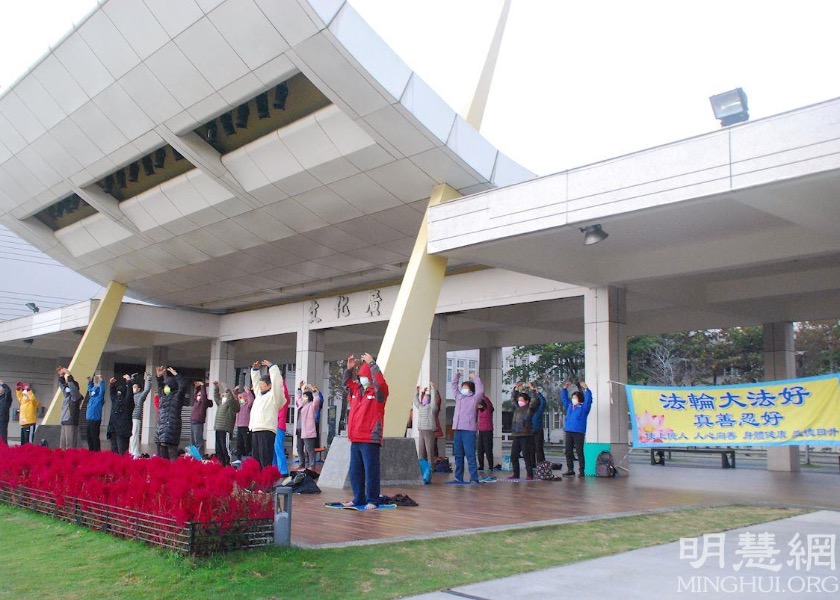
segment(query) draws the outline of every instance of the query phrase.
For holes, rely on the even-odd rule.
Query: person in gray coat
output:
[[[230,465],[230,456],[228,450],[228,440],[233,431],[236,416],[240,409],[240,403],[233,395],[232,391],[223,384],[218,381],[213,381],[213,400],[216,405],[216,413],[214,425],[215,433],[215,452],[217,457],[222,465],[226,466]],[[220,393],[220,386],[225,389],[224,393]]]
[[[418,429],[419,435],[416,440],[418,457],[427,460],[430,464],[434,462],[436,422],[435,417],[440,405],[440,397],[433,382],[430,382],[429,386],[420,391],[419,385],[415,394],[413,410],[414,420],[414,425]]]
[[[135,376],[132,388],[134,407],[132,413],[132,428],[131,437],[129,443],[129,452],[133,458],[140,458],[141,429],[143,410],[143,405],[151,390],[152,378],[151,373],[145,373],[145,386],[141,389],[139,384]]]
[[[58,367],[57,372],[59,379],[59,385],[63,395],[61,411],[61,428],[59,445],[61,449],[74,448],[79,447],[79,430],[80,410],[83,397],[80,391],[79,385],[70,372],[66,367]]]

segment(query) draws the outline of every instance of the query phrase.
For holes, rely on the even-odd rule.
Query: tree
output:
[[[831,321],[809,321],[798,323],[795,331],[796,339],[795,346],[797,350],[798,376],[803,377],[839,372],[840,368],[840,321],[835,320]]]
[[[504,384],[511,385],[520,382],[533,382],[544,392],[549,410],[557,410],[561,408],[559,404],[559,391],[566,380],[578,381],[583,378],[584,356],[584,346],[582,342],[555,343],[514,347],[512,355],[512,367],[505,373]],[[513,404],[507,399],[503,404],[504,410],[513,410]]]

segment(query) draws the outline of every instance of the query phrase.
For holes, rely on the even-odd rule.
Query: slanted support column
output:
[[[423,389],[430,381],[434,382],[440,392],[442,404],[439,408],[439,418],[442,430],[446,432],[446,391],[446,369],[448,334],[448,317],[444,315],[434,315],[431,329],[426,346],[418,384]],[[446,445],[445,437],[437,439],[438,453],[441,456],[445,455]],[[414,437],[419,437],[415,419],[412,433]]]
[[[78,345],[73,357],[67,366],[77,379],[84,382],[86,377],[95,370],[99,362],[115,322],[126,289],[124,285],[112,281],[108,285]],[[38,430],[38,440],[45,438],[51,447],[57,447],[60,434],[61,404],[63,394],[56,388],[55,393]]]
[[[328,402],[329,390],[324,390],[323,385],[325,374],[325,332],[321,330],[312,330],[304,329],[297,334],[296,363],[296,381],[287,381],[292,404],[295,400],[295,390],[300,380],[316,384],[324,395],[324,402]],[[327,438],[328,430],[327,420],[328,410],[326,406],[322,406],[319,445],[323,446]],[[292,436],[292,454],[296,455],[297,446],[296,431],[287,432],[287,437]],[[295,424],[298,416],[295,410]]]
[[[618,467],[628,469],[628,412],[625,384],[627,380],[626,299],[626,292],[622,288],[607,286],[588,290],[584,298],[585,366],[585,380],[593,395],[594,403],[588,419],[585,448],[586,466],[586,475],[594,475],[596,455],[603,450],[610,450]]]
[[[390,394],[386,409],[384,433],[386,437],[404,437],[405,423],[420,372],[425,346],[432,324],[446,270],[446,258],[438,256],[432,256],[427,253],[428,232],[428,214],[425,214],[414,247],[377,359],[389,386]],[[432,206],[460,197],[458,192],[446,184],[436,185],[428,204]]]
[[[764,323],[763,330],[764,364],[765,381],[772,381],[796,378],[795,357],[795,347],[793,326],[791,322]],[[780,471],[795,472],[800,470],[800,449],[798,445],[788,446],[767,447],[767,469],[771,471]]]
[[[213,394],[213,382],[217,380],[233,389],[235,378],[235,348],[233,343],[215,339],[211,341],[208,392],[211,398]],[[205,446],[208,453],[215,452],[215,419],[216,407],[214,403],[214,407],[208,410],[205,431]]]
[[[479,349],[479,375],[485,387],[485,393],[490,399],[494,406],[493,425],[493,458],[496,464],[502,464],[502,404],[505,399],[502,392],[504,371],[503,364],[503,349],[499,347]],[[491,468],[496,465],[490,465]]]

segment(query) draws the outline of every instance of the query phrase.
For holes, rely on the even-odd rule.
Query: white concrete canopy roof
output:
[[[456,260],[468,261],[586,287],[613,286],[627,288],[628,333],[650,333],[792,321],[838,318],[840,307],[840,99],[831,101],[497,190],[481,193],[430,209],[428,250]],[[599,223],[610,236],[596,245],[584,246],[580,228]]]
[[[400,280],[434,184],[447,183],[466,195],[530,179],[533,175],[500,153],[438,97],[370,28],[347,1],[336,0],[186,0],[182,2],[106,0],[0,97],[0,222],[55,259],[102,285],[112,280],[126,284],[132,297],[156,303],[222,312]],[[329,100],[329,105],[223,156],[193,130],[300,73]],[[196,167],[122,202],[105,193],[97,182],[168,143]],[[55,232],[33,216],[74,193],[96,212]]]

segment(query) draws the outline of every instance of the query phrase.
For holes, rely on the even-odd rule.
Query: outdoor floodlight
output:
[[[25,304],[26,307],[34,313],[39,313],[40,309],[34,302],[30,302]]]
[[[584,245],[590,245],[595,244],[607,238],[608,234],[603,230],[601,224],[597,224],[589,226],[580,229],[580,231],[584,233]]]
[[[742,88],[736,88],[736,89],[719,94],[711,96],[710,100],[715,116],[720,122],[722,127],[726,127],[738,123],[747,121],[749,118],[747,98]]]

